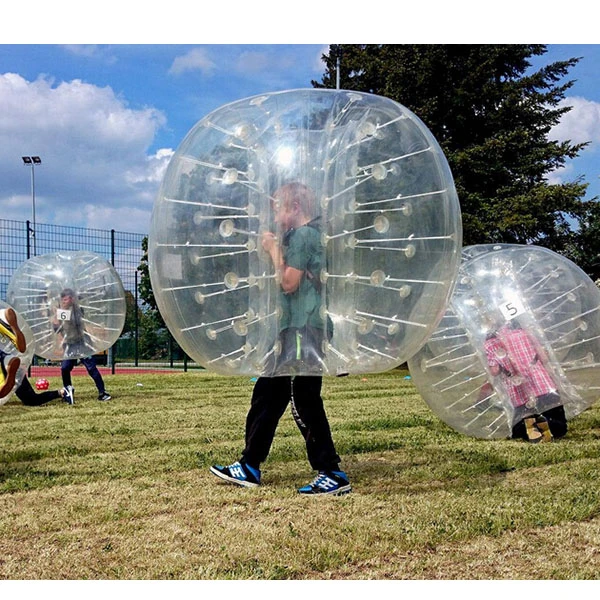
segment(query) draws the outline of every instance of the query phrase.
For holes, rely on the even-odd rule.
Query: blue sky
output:
[[[238,28],[247,16],[232,9],[203,15],[204,8],[194,18],[188,13],[176,13],[177,19],[155,16],[166,29],[173,22],[196,25],[202,33],[191,36],[187,28],[180,39],[201,38],[206,44],[178,44],[161,42],[161,35],[151,34],[133,35],[129,28],[131,43],[80,43],[85,40],[96,42],[98,34],[86,29],[64,29],[50,36],[40,34],[39,23],[44,21],[45,11],[35,12],[38,29],[31,34],[27,27],[27,13],[19,12],[21,31],[3,36],[12,43],[0,46],[0,206],[2,218],[21,220],[32,218],[31,171],[22,164],[22,155],[40,155],[43,164],[35,168],[36,221],[147,233],[152,207],[168,159],[195,122],[224,104],[262,92],[309,87],[312,79],[320,79],[325,69],[319,58],[330,42],[357,42],[352,28],[342,35],[335,29],[315,33],[324,43],[297,43],[293,35],[267,43],[246,42],[235,27],[223,34],[223,23],[234,18]],[[552,181],[567,181],[581,175],[590,185],[588,197],[600,194],[600,45],[549,44],[549,51],[536,66],[575,56],[584,57],[568,78],[578,80],[568,94],[568,103],[575,107],[553,133],[557,138],[591,142],[590,147],[565,169],[552,175]],[[117,39],[128,39],[120,30],[132,21],[112,19],[110,11],[96,20],[117,26]],[[295,37],[310,39],[301,16],[290,21],[297,26]],[[435,36],[413,39],[393,33],[392,42],[437,41]],[[391,34],[381,31],[380,42],[388,42]],[[270,41],[270,35],[255,35],[249,37]],[[488,43],[514,41],[505,37]],[[78,42],[73,44],[55,43],[59,40]],[[536,34],[531,41],[543,43]],[[248,21],[246,29],[252,31],[252,21]],[[366,13],[369,20],[378,11]],[[100,35],[100,39],[109,40],[112,36]],[[459,40],[478,43],[482,40]],[[93,12],[87,22],[95,20]]]
[[[0,207],[3,218],[22,220],[32,218],[31,171],[22,164],[22,155],[40,155],[43,164],[35,168],[36,221],[147,233],[151,210],[168,159],[195,123],[208,113],[229,102],[268,91],[310,87],[311,79],[319,79],[323,73],[320,57],[325,45],[125,45],[74,46],[52,45],[0,45],[0,182]]]

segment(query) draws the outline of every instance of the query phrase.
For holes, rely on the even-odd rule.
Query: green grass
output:
[[[347,497],[304,498],[295,491],[314,476],[307,462],[303,442],[289,413],[283,417],[268,461],[263,466],[263,487],[248,490],[224,484],[208,472],[209,465],[234,461],[242,450],[245,418],[253,383],[248,377],[221,377],[205,372],[158,375],[118,375],[106,377],[113,401],[98,403],[90,377],[75,377],[76,403],[72,408],[58,401],[39,408],[26,408],[14,397],[0,409],[0,579],[584,579],[596,579],[600,570],[600,408],[596,405],[572,421],[568,437],[552,444],[530,445],[512,440],[482,441],[459,435],[439,420],[423,402],[403,370],[384,374],[325,379],[323,393],[336,445],[354,487]]]

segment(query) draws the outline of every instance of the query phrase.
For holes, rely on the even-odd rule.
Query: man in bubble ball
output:
[[[485,352],[492,376],[500,376],[514,408],[512,438],[525,440],[532,443],[547,442],[567,434],[567,421],[557,388],[552,377],[545,366],[547,356],[540,344],[524,329],[520,325],[517,319],[514,319],[489,336],[485,343]]]
[[[74,399],[74,389],[72,385],[71,372],[77,363],[78,358],[69,358],[83,356],[80,360],[93,380],[98,390],[98,401],[108,401],[112,397],[106,391],[103,379],[91,354],[91,350],[86,343],[86,333],[84,323],[84,312],[78,301],[76,293],[70,288],[64,288],[60,295],[60,305],[53,317],[54,332],[62,336],[62,344],[65,351],[65,358],[61,363],[61,373],[63,384]]]
[[[314,225],[315,193],[304,184],[293,182],[279,188],[272,197],[275,220],[284,234],[280,244],[273,233],[267,231],[262,238],[262,244],[279,275],[282,312],[279,339],[281,349],[274,372],[282,369],[283,365],[292,366],[295,360],[309,364],[320,359],[319,354],[323,339],[324,324],[320,315],[321,295],[319,280],[323,257],[319,231]],[[288,376],[260,377],[255,384],[246,421],[245,444],[240,460],[228,466],[215,465],[210,468],[211,473],[228,482],[245,487],[259,487],[261,478],[260,465],[267,459],[278,423],[290,403],[293,416],[305,440],[309,463],[317,473],[313,481],[297,490],[302,495],[341,495],[352,491],[347,475],[339,467],[341,460],[336,451],[321,396],[322,376]]]

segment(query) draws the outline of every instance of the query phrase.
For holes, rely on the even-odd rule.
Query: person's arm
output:
[[[278,272],[280,276],[280,284],[284,293],[288,294],[293,293],[299,288],[304,271],[289,266],[285,264],[281,250],[273,233],[267,231],[262,238],[262,245],[269,255],[272,261],[274,267]]]
[[[487,340],[484,345],[484,349],[486,356],[491,375],[495,377],[501,373],[501,368],[495,357],[494,353],[493,340]]]
[[[58,305],[57,307],[52,307],[52,316],[51,321],[54,332],[56,333],[62,330],[62,322],[58,320],[57,312],[59,309]]]
[[[535,354],[534,363],[537,358],[541,363],[546,364],[548,360],[548,356],[545,350],[542,346],[538,341],[537,338],[528,332],[526,332],[527,338],[529,342],[532,346],[534,350]]]
[[[60,325],[57,315],[58,306],[57,306],[53,304],[50,305],[51,321],[52,324],[55,328]]]

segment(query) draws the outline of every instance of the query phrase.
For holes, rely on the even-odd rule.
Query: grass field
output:
[[[237,579],[387,580],[456,579],[597,579],[600,572],[600,407],[596,405],[572,421],[568,437],[555,443],[535,445],[510,440],[482,441],[459,435],[437,419],[421,399],[403,370],[383,374],[324,379],[324,396],[336,444],[354,491],[343,497],[302,498],[295,489],[313,478],[300,436],[289,413],[282,419],[270,457],[263,466],[263,487],[247,490],[223,483],[207,471],[214,462],[227,464],[239,457],[252,382],[249,378],[228,378],[202,372],[161,375],[118,375],[105,377],[113,401],[98,403],[90,377],[75,377],[76,406],[55,402],[39,408],[26,408],[14,397],[0,409],[0,579],[216,580]]]

